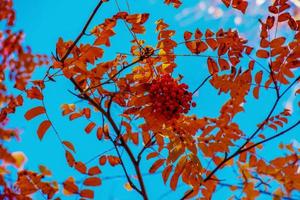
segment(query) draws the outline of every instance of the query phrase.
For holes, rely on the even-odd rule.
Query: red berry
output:
[[[191,105],[196,107],[195,102],[191,103],[192,98],[192,94],[186,90],[189,88],[186,84],[180,84],[175,80],[168,74],[156,79],[152,81],[149,92],[152,100],[152,106],[153,112],[164,116],[167,120],[174,119],[172,118],[179,119],[180,115],[189,111]]]

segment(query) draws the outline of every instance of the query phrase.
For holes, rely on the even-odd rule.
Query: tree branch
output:
[[[193,95],[205,84],[208,79],[212,77],[212,74],[211,74],[205,78],[201,83],[192,93]]]
[[[101,0],[100,1],[94,9],[92,13],[88,19],[82,30],[70,47],[68,49],[64,56],[62,57],[60,61],[62,62],[66,61],[65,60],[69,55],[73,49],[82,37],[84,36],[87,29],[92,20],[99,9],[104,2],[105,1]]]
[[[287,92],[293,85],[297,83],[297,82],[300,78],[300,76],[299,76],[282,92],[284,93],[280,94],[279,95],[276,99],[269,113],[265,119],[255,131],[251,135],[245,142],[242,146],[237,149],[232,155],[224,158],[223,161],[218,164],[207,176],[203,181],[204,182],[208,181],[224,164],[236,156],[245,151],[243,150],[246,145],[255,137],[262,128],[264,125],[264,123],[268,121],[272,115],[275,109],[279,102],[279,101]],[[278,136],[275,135],[267,139],[263,142],[264,141],[260,141],[264,143],[273,139],[287,132],[298,125],[299,124],[299,120],[298,122],[289,128],[277,134]],[[184,195],[181,199],[182,200],[186,198],[191,194],[193,193],[193,189],[192,189]],[[259,145],[258,143],[256,146]],[[253,145],[252,149],[254,147]]]
[[[141,188],[141,194],[145,200],[147,200],[148,199],[143,180],[139,167],[132,152],[123,138],[117,126],[109,113],[108,113],[96,102],[88,95],[87,95],[77,82],[75,80],[72,76],[70,80],[74,85],[77,90],[79,90],[82,95],[82,97],[92,105],[105,116],[105,117],[110,123],[117,135],[120,139],[122,145],[129,156],[131,161],[134,166]],[[60,61],[62,64],[65,60],[70,54],[73,49],[85,33],[85,32],[96,13],[103,3],[105,1],[101,0],[97,5],[90,16],[84,27],[80,33],[72,44],[68,49],[66,53]],[[116,149],[118,154],[119,156],[118,150],[119,149]]]
[[[297,121],[297,122],[288,128],[284,130],[277,134],[265,139],[250,146],[241,150],[239,153],[239,154],[247,151],[261,144],[265,143],[278,137],[282,135],[296,127],[300,124],[300,120]]]

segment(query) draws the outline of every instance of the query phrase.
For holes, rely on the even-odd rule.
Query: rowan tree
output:
[[[126,181],[125,188],[136,192],[141,199],[153,199],[152,194],[147,191],[151,184],[145,181],[145,175],[160,174],[161,178],[156,181],[162,181],[173,191],[178,191],[179,184],[186,188],[182,194],[176,193],[179,199],[212,199],[217,192],[217,187],[229,187],[232,193],[231,199],[256,199],[263,195],[275,199],[299,199],[300,184],[299,155],[300,149],[291,143],[283,141],[276,149],[282,153],[266,160],[264,149],[265,144],[299,130],[299,112],[280,106],[292,92],[294,103],[299,107],[300,30],[300,22],[290,9],[290,2],[286,0],[276,0],[269,2],[268,15],[258,21],[260,25],[259,37],[253,42],[259,44],[253,47],[235,28],[225,30],[221,26],[217,32],[210,29],[185,30],[179,42],[173,38],[178,30],[163,19],[155,21],[155,30],[145,29],[152,13],[133,13],[121,10],[120,5],[127,2],[99,0],[76,38],[72,40],[61,38],[57,41],[54,53],[50,56],[36,55],[22,45],[23,32],[12,31],[15,18],[12,1],[5,0],[0,3],[0,19],[5,27],[0,33],[1,89],[0,166],[0,198],[5,199],[31,199],[37,191],[46,199],[63,199],[69,195],[84,199],[100,199],[93,194],[101,184],[106,174],[102,173],[102,169],[107,166],[118,169]],[[24,113],[25,120],[37,122],[37,137],[41,140],[45,139],[45,134],[55,134],[58,140],[57,146],[62,146],[61,154],[64,154],[66,162],[62,164],[74,169],[74,174],[83,174],[84,180],[76,180],[75,175],[63,180],[51,180],[51,173],[47,166],[39,165],[39,172],[21,168],[25,155],[19,152],[9,152],[5,145],[11,139],[19,137],[17,130],[6,129],[5,125],[16,108],[23,105],[23,97],[39,103]],[[66,102],[60,107],[62,116],[70,121],[66,126],[77,126],[78,121],[86,123],[81,136],[93,135],[94,139],[101,141],[97,147],[102,152],[94,158],[79,158],[77,149],[72,140],[72,136],[63,134],[55,124],[45,101],[50,101],[45,94],[47,87],[55,86],[61,80],[70,82],[72,88],[59,88],[68,92],[77,102]],[[197,83],[189,84],[185,83],[185,74],[177,74],[179,56],[184,57],[186,66],[194,57],[201,57],[206,62],[201,62],[205,70]],[[109,52],[115,46],[111,41],[121,26],[131,37],[131,41],[120,41],[131,45],[129,49],[125,49],[113,56]],[[103,6],[110,7],[116,6],[120,10],[93,27],[89,26]],[[249,9],[247,0],[222,0],[223,4],[234,12],[246,13]],[[196,96],[207,99],[219,110],[214,113],[193,112],[203,101]],[[216,105],[213,98],[202,93],[204,87],[208,87],[221,97],[222,103]],[[46,66],[44,76],[34,81],[31,76],[37,66]],[[265,105],[265,109],[256,111],[255,103],[264,103],[266,97],[273,99],[273,105]],[[185,2],[178,0],[165,0],[164,3],[177,9]],[[257,112],[257,116],[265,115],[258,125],[248,113],[253,111]],[[154,42],[141,38],[149,32],[156,34]],[[230,169],[233,177],[229,180],[224,179],[223,175]],[[5,79],[13,83],[14,92],[6,86]],[[17,170],[16,181],[8,178]],[[247,128],[243,125],[241,117],[247,119]],[[15,170],[10,170],[9,165],[15,166]],[[280,30],[285,29],[284,35]]]

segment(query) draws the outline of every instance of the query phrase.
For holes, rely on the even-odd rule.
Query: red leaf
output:
[[[212,74],[217,73],[219,70],[217,64],[213,59],[209,57],[207,60],[208,68],[208,69],[211,75]]]
[[[244,15],[248,6],[248,2],[247,1],[239,0],[233,0],[232,5],[233,7],[239,10],[240,10]]]
[[[88,175],[96,175],[101,173],[101,171],[99,167],[95,166],[93,167],[91,167],[88,171]]]
[[[63,184],[64,189],[71,193],[71,194],[75,194],[78,193],[79,189],[78,187],[74,182],[73,178],[70,178],[66,180]]]
[[[82,116],[82,114],[80,113],[74,113],[70,115],[69,118],[71,121]]]
[[[148,154],[146,158],[148,160],[152,158],[157,157],[159,154],[156,152],[152,152]]]
[[[224,6],[229,7],[231,2],[231,0],[222,0],[222,2],[226,5]]]
[[[192,36],[192,33],[187,31],[185,32],[184,33],[184,37],[185,41],[190,40]]]
[[[93,191],[88,189],[85,189],[80,191],[80,195],[81,197],[93,199],[94,197],[94,192]]]
[[[40,90],[36,87],[33,87],[31,88],[27,90],[26,89],[27,97],[31,99],[36,99],[41,100],[43,99],[43,95]]]
[[[101,140],[103,136],[103,127],[99,127],[97,130],[97,135],[96,133],[98,140]]]
[[[107,156],[109,162],[111,166],[113,166],[117,165],[121,163],[121,159],[120,161],[119,157],[115,156]]]
[[[85,180],[83,183],[84,185],[89,186],[97,186],[101,185],[101,179],[97,177],[90,177],[86,179]]]
[[[285,37],[281,37],[273,39],[270,43],[270,47],[273,48],[279,47],[283,45],[285,43],[286,39]]]
[[[173,167],[174,166],[170,165],[168,166],[163,170],[162,175],[164,183],[166,184],[166,183],[171,172],[173,168]]]
[[[253,95],[257,100],[259,97],[259,86],[256,86],[253,90]]]
[[[284,14],[280,14],[278,18],[278,22],[281,22],[289,20],[291,17],[292,16],[288,13],[282,13]]]
[[[259,85],[261,83],[262,79],[263,71],[260,71],[256,73],[255,78],[255,83]]]
[[[225,59],[219,58],[218,60],[220,68],[222,69],[220,70],[226,70],[230,69],[230,65],[229,64]]]
[[[173,191],[176,189],[179,177],[180,174],[176,173],[174,173],[172,177],[170,182],[170,186]]]
[[[70,167],[73,167],[75,163],[75,160],[72,154],[68,151],[66,151],[65,154],[66,159]]]
[[[277,131],[277,126],[274,124],[268,124],[269,127],[276,131]]]
[[[99,159],[99,164],[101,165],[105,165],[105,164],[107,160],[107,156],[103,155],[105,156],[101,156]]]
[[[42,114],[46,112],[44,107],[40,106],[36,107],[35,107],[27,111],[25,115],[26,120],[30,120],[37,116]]]
[[[265,50],[259,49],[261,50],[258,50],[256,54],[258,56],[256,57],[263,58],[268,58],[269,56],[269,52]]]
[[[87,169],[85,164],[81,162],[76,162],[75,165],[75,169],[81,173],[84,174],[86,174],[86,171]]]
[[[86,126],[85,131],[88,135],[92,130],[93,130],[96,125],[94,122],[91,122]]]
[[[154,163],[149,170],[149,173],[153,173],[157,171],[157,169],[161,167],[165,162],[165,159],[160,159],[155,162]]]
[[[63,143],[64,145],[75,153],[75,149],[73,144],[71,142],[67,141],[63,141]]]
[[[44,135],[51,125],[51,122],[48,120],[46,120],[42,122],[39,126],[37,132],[39,138],[41,141]]]

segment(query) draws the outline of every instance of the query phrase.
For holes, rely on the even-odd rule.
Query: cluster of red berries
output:
[[[162,115],[168,120],[175,118],[179,118],[180,114],[185,113],[189,111],[191,104],[194,108],[196,106],[196,102],[192,102],[192,93],[187,91],[188,87],[186,84],[180,84],[169,75],[168,74],[156,79],[152,81],[150,88],[150,96],[152,101],[153,113],[157,113]]]

